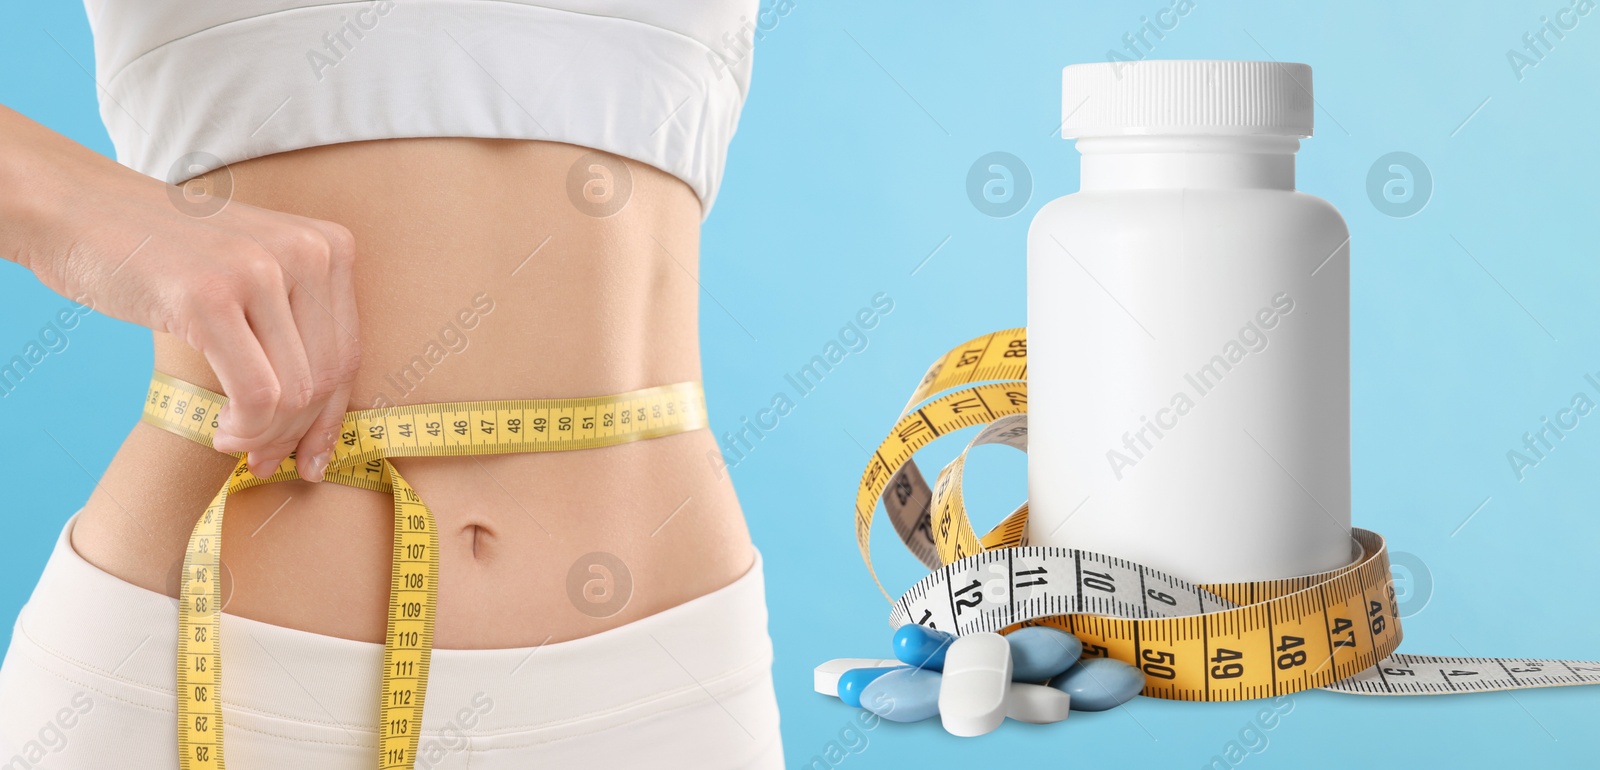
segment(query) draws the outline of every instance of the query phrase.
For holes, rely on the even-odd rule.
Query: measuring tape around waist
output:
[[[328,482],[393,494],[394,506],[393,556],[379,707],[379,768],[410,770],[416,761],[431,655],[438,582],[438,534],[432,512],[389,461],[388,457],[456,456],[559,451],[609,446],[694,430],[707,426],[703,390],[698,382],[685,382],[599,397],[425,404],[347,413],[324,477]],[[229,494],[246,488],[298,478],[292,455],[270,478],[253,477],[242,458],[195,525],[186,548],[180,585],[177,673],[179,765],[182,770],[224,770],[223,752],[220,567],[223,517]],[[210,447],[225,396],[156,371],[143,410],[142,421]]]
[[[881,592],[870,554],[870,532],[880,498],[900,540],[931,572],[892,603],[891,626],[916,623],[958,634],[1009,630],[1024,625],[1049,625],[1077,635],[1088,655],[1112,657],[1140,668],[1147,677],[1143,695],[1177,700],[1226,701],[1271,697],[1318,687],[1351,694],[1422,695],[1600,683],[1600,662],[1395,655],[1402,634],[1384,538],[1373,532],[1353,528],[1354,560],[1346,567],[1319,574],[1262,582],[1196,585],[1124,559],[1072,548],[1028,546],[1026,502],[980,538],[969,520],[961,490],[966,455],[975,445],[1002,444],[1027,451],[1026,329],[1008,329],[979,337],[946,353],[929,368],[892,429],[870,458],[858,488],[854,521],[858,547]],[[931,488],[911,456],[946,433],[984,425],[960,455],[941,470]]]

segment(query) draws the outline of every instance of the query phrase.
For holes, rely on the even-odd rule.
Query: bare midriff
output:
[[[569,196],[568,170],[592,150],[552,142],[427,138],[374,141],[305,149],[242,162],[226,169],[236,201],[343,224],[354,233],[362,361],[349,409],[432,402],[594,396],[701,379],[697,318],[700,200],[684,182],[649,165],[605,155],[608,164],[626,164],[632,191],[617,211]],[[654,614],[729,584],[749,570],[754,552],[731,483],[715,464],[716,440],[704,429],[612,447],[540,454],[396,459],[393,463],[434,511],[440,532],[440,572],[435,647],[448,649],[521,648],[588,636]],[[390,576],[393,503],[386,493],[294,480],[231,494],[223,530],[226,613],[330,636],[373,642],[383,640]],[[237,461],[233,458],[140,422],[125,440],[74,526],[72,545],[88,562],[125,581],[174,597],[189,530]],[[154,333],[154,368],[219,392],[221,387],[202,355],[166,333]]]

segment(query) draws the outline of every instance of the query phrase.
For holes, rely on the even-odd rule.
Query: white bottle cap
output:
[[[1157,61],[1105,62],[1069,65],[1063,71],[1063,138],[1141,135],[1263,135],[1311,137],[1314,109],[1310,66],[1303,64],[1253,61]]]

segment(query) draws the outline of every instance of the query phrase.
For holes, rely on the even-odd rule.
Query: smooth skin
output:
[[[626,166],[633,188],[625,206],[610,216],[594,217],[568,197],[567,171],[593,151],[550,142],[445,138],[385,140],[310,148],[237,163],[186,185],[187,191],[231,191],[225,206],[187,206],[180,189],[134,172],[0,107],[0,254],[32,270],[47,286],[102,313],[153,329],[156,369],[228,395],[218,449],[249,452],[252,472],[265,475],[290,453],[310,460],[302,475],[319,479],[344,411],[426,402],[591,396],[701,378],[697,318],[700,202],[683,181],[645,164],[603,155],[606,166]],[[712,434],[702,430],[613,447],[558,453],[394,460],[439,519],[441,571],[436,648],[526,648],[590,635],[651,615],[734,582],[754,561],[748,533]],[[231,495],[224,529],[225,612],[278,625],[371,643],[384,638],[393,503],[375,492],[298,479]],[[142,423],[134,426],[78,518],[71,543],[87,561],[130,583],[175,597],[182,552],[193,523],[234,465],[234,459]]]

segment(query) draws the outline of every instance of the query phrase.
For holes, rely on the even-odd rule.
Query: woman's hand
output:
[[[219,200],[195,207],[195,194],[131,171],[0,106],[0,254],[29,268],[48,287],[101,313],[174,335],[205,356],[230,402],[221,412],[214,447],[223,452],[246,451],[251,474],[266,477],[293,451],[302,477],[320,482],[338,433],[360,360],[353,277],[354,245],[350,231],[337,224]]]

